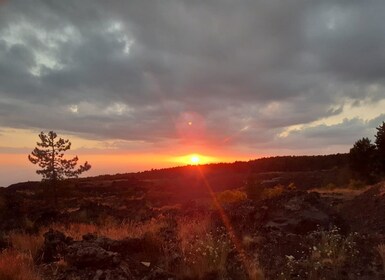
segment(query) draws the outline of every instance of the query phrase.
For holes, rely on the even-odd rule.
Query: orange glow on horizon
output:
[[[181,164],[188,165],[192,165],[205,164],[219,162],[219,159],[214,157],[201,155],[202,154],[197,154],[193,153],[195,154],[190,154],[182,156],[170,158],[172,159],[170,161]]]
[[[79,164],[83,164],[86,160],[93,166],[89,172],[84,173],[84,177],[109,174],[137,172],[154,169],[171,168],[171,167],[191,165],[202,165],[216,163],[232,162],[241,160],[246,161],[253,157],[248,157],[222,154],[218,153],[209,156],[203,153],[178,154],[174,154],[158,152],[136,153],[119,153],[115,150],[114,153],[86,153],[74,150],[65,155],[66,158],[70,158],[76,155],[79,157]],[[7,186],[14,183],[31,180],[37,181],[42,178],[35,173],[37,167],[31,164],[28,160],[27,156],[32,150],[32,148],[26,149],[25,148],[16,153],[0,153],[0,186]]]

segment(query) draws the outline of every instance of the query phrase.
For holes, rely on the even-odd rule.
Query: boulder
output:
[[[66,248],[65,261],[70,265],[75,267],[80,268],[90,267],[99,269],[116,267],[120,262],[120,256],[117,252],[108,251],[100,247],[96,243],[92,242],[84,241],[77,241],[72,244]]]
[[[145,279],[174,279],[172,275],[166,272],[154,264],[159,258],[159,244],[153,244],[152,239],[142,238],[128,238],[121,240],[114,240],[104,237],[99,237],[93,234],[85,234],[81,241],[74,241],[60,232],[51,230],[44,234],[45,242],[40,256],[42,256],[41,260],[46,263],[53,262],[61,259],[65,260],[67,264],[66,268],[60,271],[55,279],[68,279],[111,280],[117,279],[120,280]]]
[[[72,243],[74,239],[67,237],[61,232],[51,229],[44,234],[44,244],[38,253],[35,260],[38,263],[49,263],[60,260],[62,258],[63,258],[66,247]]]
[[[342,221],[334,211],[324,203],[318,193],[300,192],[288,192],[275,199],[274,198],[266,202],[268,209],[261,228],[272,230],[276,230],[287,233],[291,233],[303,235],[316,230],[323,229],[327,229],[334,225],[342,228]]]
[[[322,199],[318,193],[310,193],[303,191],[288,191],[279,196],[269,199],[257,202],[249,200],[243,201],[225,208],[225,211],[237,232],[243,234],[251,234],[257,231],[278,231],[286,233],[302,234],[306,234],[315,230],[322,229],[327,229],[336,224],[339,228],[343,228],[342,220]],[[214,213],[213,220],[216,224],[221,223],[221,219],[219,213]]]

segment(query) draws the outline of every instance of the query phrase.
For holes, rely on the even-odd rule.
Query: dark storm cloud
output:
[[[385,7],[384,1],[262,1],[242,0],[182,1],[178,0],[154,1],[133,0],[127,1],[8,1],[0,7],[0,125],[25,128],[54,129],[86,134],[93,138],[115,138],[155,142],[178,139],[176,130],[178,119],[185,112],[195,112],[205,119],[207,141],[251,145],[273,141],[288,126],[307,123],[341,113],[346,102],[377,101],[384,99],[385,55],[385,26],[383,18]],[[347,142],[348,131],[355,137],[355,119],[341,124],[347,132],[342,136],[340,128],[333,129],[326,126],[304,131],[300,137],[312,137]],[[278,138],[279,143],[284,146],[286,142]],[[336,140],[330,139],[331,132]]]

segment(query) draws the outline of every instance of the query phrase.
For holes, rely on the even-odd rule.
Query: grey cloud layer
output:
[[[385,5],[384,1],[260,1],[244,0],[182,1],[176,0],[154,1],[133,0],[127,1],[10,1],[0,6],[0,126],[64,130],[75,133],[82,133],[94,138],[115,138],[153,142],[178,139],[175,123],[183,112],[196,112],[204,118],[207,130],[207,141],[217,142],[229,138],[225,143],[254,145],[272,142],[285,127],[296,124],[305,124],[324,117],[340,113],[346,100],[364,100],[375,102],[384,98],[385,54],[384,19]],[[354,126],[349,126],[339,141],[318,132],[317,137],[324,139],[326,144],[349,142]],[[315,132],[310,130],[299,133],[305,139]],[[291,143],[277,140],[280,145],[291,147]]]

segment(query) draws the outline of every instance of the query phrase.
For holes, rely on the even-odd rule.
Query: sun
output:
[[[191,163],[194,164],[199,164],[200,162],[200,157],[197,155],[192,155],[190,159]]]
[[[176,157],[170,158],[170,162],[171,161],[175,163],[179,163],[185,165],[203,165],[219,161],[217,158],[196,153],[190,153],[192,154],[187,154],[182,156],[178,156]]]

